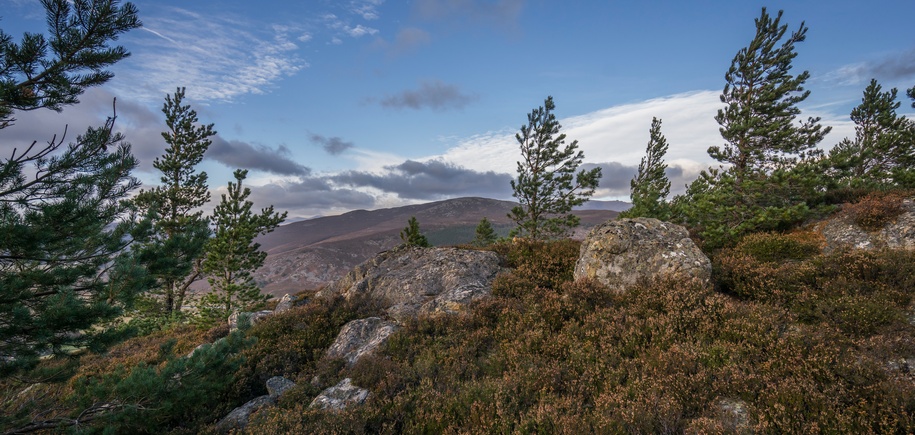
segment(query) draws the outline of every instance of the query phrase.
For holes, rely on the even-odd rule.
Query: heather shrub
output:
[[[304,382],[309,382],[318,368],[318,363],[343,326],[350,321],[380,314],[380,310],[374,301],[361,297],[349,299],[336,297],[314,299],[309,303],[269,317],[251,327],[246,334],[256,339],[256,343],[243,352],[244,361],[235,374],[233,390],[233,401],[239,404],[266,393],[265,381],[274,376],[283,376],[293,380],[301,377]]]
[[[875,191],[861,198],[858,202],[846,205],[845,210],[855,223],[862,228],[869,231],[878,231],[893,220],[903,212],[902,203],[906,197],[905,193],[896,191],[890,192]]]
[[[508,266],[513,268],[516,277],[530,281],[534,285],[549,288],[558,288],[563,282],[571,281],[581,244],[580,242],[567,239],[552,241],[537,241],[525,239],[518,239],[514,241],[497,244],[494,250],[507,258]]]
[[[689,283],[674,281],[643,282],[621,293],[610,293],[591,280],[548,282],[521,264],[571,264],[577,253],[567,249],[565,260],[552,255],[533,260],[548,249],[510,254],[514,269],[496,280],[492,297],[475,302],[465,314],[421,318],[406,322],[379,353],[326,376],[347,377],[373,393],[366,405],[335,414],[307,410],[308,395],[296,400],[282,400],[279,407],[256,415],[250,433],[712,433],[755,432],[908,433],[915,429],[915,386],[901,370],[888,371],[888,361],[902,361],[914,352],[913,327],[900,317],[911,303],[908,290],[915,285],[913,253],[897,252],[816,254],[811,247],[819,243],[807,235],[766,235],[750,238],[742,247],[727,254],[743,259],[727,263],[734,282],[758,296],[737,298]],[[747,420],[738,422],[719,403],[743,402]],[[781,273],[776,279],[765,278],[770,273]]]

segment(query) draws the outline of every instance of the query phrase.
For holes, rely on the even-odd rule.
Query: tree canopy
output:
[[[110,330],[92,327],[117,315],[124,304],[129,304],[137,288],[113,285],[107,280],[112,261],[129,243],[126,199],[140,183],[129,174],[138,165],[122,135],[114,132],[115,113],[102,127],[90,128],[65,147],[66,127],[60,138],[52,134],[46,145],[24,144],[0,162],[0,377],[32,365],[44,354],[63,354],[82,347],[98,348],[110,341]],[[111,78],[111,73],[102,69],[129,55],[125,48],[108,46],[119,34],[140,26],[134,5],[127,3],[119,7],[116,1],[44,0],[51,41],[38,34],[26,33],[21,43],[15,43],[10,36],[0,31],[0,128],[11,127],[15,110],[58,109],[77,102],[77,98],[87,87],[99,85]]]

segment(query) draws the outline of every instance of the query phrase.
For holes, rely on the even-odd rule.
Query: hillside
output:
[[[506,215],[516,203],[483,198],[459,198],[424,204],[370,211],[358,210],[336,216],[324,217],[291,223],[278,228],[273,232],[257,239],[268,256],[263,267],[254,276],[265,292],[276,296],[320,287],[340,277],[355,266],[381,251],[392,248],[401,242],[399,234],[411,216],[417,217],[423,231],[434,246],[464,244],[473,239],[476,226],[484,216],[490,220],[500,235],[506,235],[513,225]],[[617,216],[628,204],[617,201],[597,202],[588,207],[603,207],[603,209],[578,210],[574,213],[581,218],[581,225],[575,232],[574,238],[582,238],[590,228]]]

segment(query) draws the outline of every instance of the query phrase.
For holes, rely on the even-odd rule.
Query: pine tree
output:
[[[126,249],[130,227],[124,220],[128,211],[124,201],[140,183],[129,175],[137,163],[122,135],[113,132],[115,115],[100,128],[91,128],[65,148],[63,139],[52,138],[45,146],[36,146],[36,141],[0,161],[0,378],[35,364],[41,355],[61,355],[76,348],[98,348],[113,338],[112,330],[98,326],[118,315],[123,304],[131,299],[133,287],[111,287],[106,276],[114,258]],[[118,2],[45,0],[51,41],[46,41],[42,35],[26,33],[21,44],[12,43],[12,38],[0,30],[0,129],[12,126],[14,110],[58,109],[74,103],[86,87],[99,85],[112,77],[104,68],[129,55],[123,48],[106,46],[120,34],[140,25],[133,5],[116,6]]]
[[[560,134],[561,126],[553,113],[555,106],[552,97],[547,97],[543,106],[533,110],[527,117],[528,122],[516,136],[524,160],[517,163],[518,179],[511,181],[513,195],[521,202],[508,215],[518,226],[510,233],[514,236],[529,237],[535,241],[564,236],[579,223],[579,219],[571,213],[572,208],[586,202],[597,188],[601,174],[600,167],[576,173],[584,158],[584,153],[578,150],[578,141],[565,145],[566,134]]]
[[[490,221],[486,217],[482,218],[475,231],[475,238],[473,242],[474,245],[482,247],[489,246],[497,241],[498,237]]]
[[[715,119],[719,123],[722,136],[727,142],[723,147],[715,146],[708,148],[709,155],[720,162],[732,164],[730,171],[735,177],[739,189],[745,178],[769,173],[777,169],[791,168],[798,158],[816,155],[815,147],[831,129],[819,125],[820,118],[811,118],[795,126],[795,118],[801,113],[797,105],[810,95],[802,86],[810,76],[806,70],[795,76],[790,74],[792,60],[797,56],[794,45],[805,40],[807,29],[803,24],[780,44],[787,30],[787,25],[779,24],[784,11],[779,11],[774,20],[763,7],[760,17],[755,20],[757,34],[747,47],[739,50],[725,76],[726,83],[720,100],[727,106],[719,111]]]
[[[815,147],[831,129],[820,126],[818,117],[795,124],[795,118],[801,113],[797,105],[810,95],[802,86],[810,75],[806,70],[795,76],[790,73],[792,60],[796,57],[795,44],[804,41],[807,29],[803,24],[786,38],[787,25],[780,24],[782,11],[773,19],[763,7],[760,17],[755,20],[756,33],[749,45],[738,52],[725,76],[726,83],[720,100],[727,105],[716,116],[725,145],[709,147],[710,157],[730,166],[725,169],[703,172],[687,191],[687,196],[676,200],[675,215],[701,237],[705,249],[716,249],[751,231],[784,229],[809,217],[813,211],[810,206],[820,201],[820,175],[809,169],[813,161],[822,154]]]
[[[141,26],[135,5],[128,3],[118,6],[119,1],[75,0],[41,0],[45,9],[50,41],[42,33],[25,33],[20,44],[12,42],[12,37],[0,30],[0,129],[7,127],[15,121],[12,117],[14,110],[26,111],[44,108],[59,111],[65,106],[78,103],[78,97],[87,88],[103,84],[113,77],[113,73],[104,69],[129,56],[129,52],[122,46],[109,47],[109,43],[118,39],[120,34]]]
[[[252,273],[262,266],[267,254],[259,249],[260,245],[254,242],[255,237],[271,232],[285,220],[287,213],[275,213],[272,205],[255,214],[251,210],[253,203],[247,199],[251,192],[249,188],[242,186],[247,174],[247,170],[236,170],[234,174],[236,183],[228,182],[228,194],[222,194],[220,202],[214,210],[213,221],[215,228],[214,237],[207,242],[205,250],[206,254],[202,264],[202,271],[206,276],[211,288],[200,302],[200,313],[204,324],[226,319],[234,311],[249,311],[262,308],[268,297],[262,293],[252,277]]]
[[[430,245],[426,237],[421,232],[418,221],[414,215],[408,221],[408,226],[401,231],[400,236],[403,242],[403,246],[412,247],[429,247]]]
[[[846,138],[830,151],[828,160],[832,168],[832,177],[841,187],[864,188],[878,188],[893,185],[900,178],[904,178],[904,173],[913,170],[904,164],[905,156],[912,154],[911,129],[910,122],[903,116],[897,115],[896,111],[900,106],[895,88],[885,92],[874,78],[864,91],[861,104],[851,110],[851,118],[856,125],[856,135],[854,139]]]
[[[139,208],[152,223],[146,242],[136,250],[136,254],[154,280],[156,293],[161,294],[161,312],[167,316],[179,313],[184,304],[187,288],[202,275],[200,268],[205,244],[210,234],[208,222],[199,208],[210,200],[206,172],[198,172],[195,168],[201,161],[211,142],[210,137],[216,134],[212,124],[200,126],[196,112],[183,103],[186,89],[178,88],[173,96],[167,96],[161,112],[165,114],[168,131],[161,133],[168,146],[164,155],[154,161],[153,166],[161,172],[161,185],[151,190],[140,192],[135,201]]]
[[[669,219],[669,208],[666,202],[666,198],[669,194],[670,184],[665,172],[667,166],[664,160],[668,147],[666,139],[661,132],[661,120],[654,118],[650,129],[650,139],[646,149],[646,155],[641,160],[636,177],[631,180],[631,192],[632,208],[620,214],[620,217],[651,217],[663,220]]]

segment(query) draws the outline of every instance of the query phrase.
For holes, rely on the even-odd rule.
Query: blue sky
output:
[[[17,125],[0,131],[0,152],[33,140],[46,141],[66,123],[74,133],[111,115],[111,98],[117,97],[118,123],[142,163],[137,175],[150,187],[159,180],[151,161],[164,151],[162,104],[164,95],[183,85],[202,122],[214,123],[219,134],[200,169],[209,172],[211,188],[218,194],[236,167],[247,167],[257,206],[272,204],[298,218],[465,196],[511,199],[509,183],[520,155],[513,135],[526,120],[526,114],[552,94],[565,132],[586,154],[586,164],[604,167],[599,199],[624,199],[646,144],[652,116],[660,117],[670,146],[667,158],[675,193],[712,163],[704,150],[722,142],[714,119],[725,74],[735,53],[750,42],[761,8],[786,11],[783,20],[793,31],[804,21],[810,29],[794,63],[795,71],[810,70],[810,98],[801,106],[805,116],[820,116],[835,129],[821,145],[827,149],[854,131],[847,117],[871,77],[900,90],[904,113],[913,113],[904,89],[915,86],[915,4],[910,0],[886,1],[645,1],[447,0],[257,1],[231,0],[155,1],[135,0],[144,26],[119,39],[133,55],[114,67],[115,78],[103,87],[86,92],[81,103],[58,114],[45,111],[16,114]],[[44,15],[38,0],[0,0],[0,28],[18,39],[24,31],[44,31]]]

